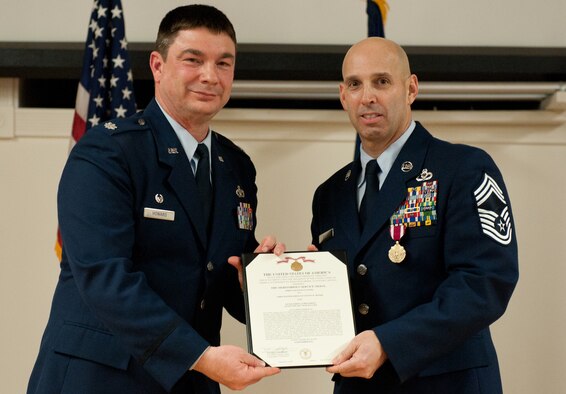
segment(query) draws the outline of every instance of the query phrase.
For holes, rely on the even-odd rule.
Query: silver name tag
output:
[[[153,219],[170,221],[174,221],[175,216],[175,212],[174,211],[158,209],[150,208],[145,207],[147,208],[144,208],[144,217],[147,218]]]

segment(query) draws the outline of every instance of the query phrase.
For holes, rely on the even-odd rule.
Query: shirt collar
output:
[[[381,171],[378,176],[379,177],[380,187],[384,182],[396,159],[402,148],[416,127],[416,122],[412,119],[410,124],[406,131],[377,158],[377,161]],[[374,159],[366,153],[362,148],[360,143],[360,158],[361,168],[362,168],[358,182],[358,188],[364,183],[365,175],[365,169],[368,162]]]
[[[188,130],[187,130],[176,121],[165,111],[163,109],[156,99],[157,104],[172,127],[180,142],[190,162],[192,160],[198,162],[198,159],[194,158],[195,153],[199,142],[192,136]],[[206,137],[201,143],[205,144],[211,153],[211,134],[209,129]]]

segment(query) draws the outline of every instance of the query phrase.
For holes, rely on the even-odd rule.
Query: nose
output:
[[[216,84],[218,81],[218,76],[216,66],[217,65],[213,62],[207,62],[203,64],[201,71],[201,80],[203,83]]]
[[[375,90],[370,86],[366,87],[364,87],[362,97],[362,103],[363,105],[367,105],[376,103],[377,99],[377,96]]]

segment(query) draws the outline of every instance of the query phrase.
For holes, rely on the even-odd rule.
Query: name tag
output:
[[[145,207],[147,208],[144,208],[144,217],[147,218],[153,219],[170,221],[174,221],[175,216],[175,212],[174,211],[158,209],[149,208]]]
[[[319,235],[319,244],[321,244],[327,240],[333,237],[334,237],[334,230],[332,227],[331,229],[326,231],[323,233]]]

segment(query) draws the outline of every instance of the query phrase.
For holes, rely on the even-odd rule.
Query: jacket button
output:
[[[367,304],[363,303],[361,304],[360,304],[358,308],[358,312],[362,315],[367,315],[369,312],[369,306]]]
[[[368,269],[364,264],[359,264],[357,268],[357,273],[362,276],[363,276],[367,273]]]
[[[204,310],[205,308],[205,300],[203,300],[205,299],[201,300],[200,307],[201,310]]]
[[[214,265],[210,260],[207,264],[207,266],[206,266],[208,271],[213,271],[214,269]]]

